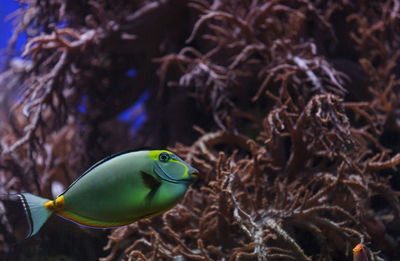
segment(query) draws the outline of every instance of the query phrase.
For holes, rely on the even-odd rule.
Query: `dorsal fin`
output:
[[[110,160],[114,158],[125,154],[139,151],[144,150],[150,150],[150,148],[139,148],[141,149],[136,149],[128,150],[113,154],[104,158],[101,160],[97,162],[88,169],[72,183],[71,183],[65,191],[58,196],[60,196],[64,195],[70,188],[84,176],[90,172],[97,167]]]
[[[127,150],[113,154],[104,158],[101,160],[97,162],[84,172],[77,180],[81,177],[83,176],[98,166],[116,157],[129,153],[145,150],[152,150],[152,148],[148,147],[142,147],[135,149]]]

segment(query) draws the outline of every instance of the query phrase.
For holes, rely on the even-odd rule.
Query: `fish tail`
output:
[[[22,203],[26,215],[28,226],[29,226],[28,231],[26,238],[28,238],[36,234],[51,215],[54,211],[54,209],[47,207],[47,203],[53,201],[28,193],[22,193],[18,195]]]

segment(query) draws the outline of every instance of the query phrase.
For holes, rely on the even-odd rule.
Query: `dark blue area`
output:
[[[21,5],[13,0],[0,0],[0,70],[4,66],[6,55],[6,50],[14,28],[12,19],[6,21],[6,17],[16,11]],[[144,107],[145,102],[149,99],[150,95],[149,91],[145,91],[137,101],[133,105],[118,116],[118,120],[129,124],[131,133],[136,132],[142,125],[146,121],[147,117]],[[12,55],[20,55],[23,50],[22,49],[27,40],[26,34],[22,33],[17,39],[14,52]],[[83,114],[87,113],[89,97],[87,95],[83,95],[80,103],[77,107],[78,111]],[[138,71],[132,68],[125,72],[125,77],[137,77]],[[67,26],[67,21],[61,21],[58,25],[59,28],[63,28]]]
[[[85,106],[84,105],[80,105],[79,104],[78,109],[82,114],[86,114],[87,110]]]
[[[126,123],[130,124],[130,129],[131,133],[134,133],[139,130],[139,129],[145,121],[146,121],[147,117],[145,110],[145,102],[149,99],[150,95],[150,92],[146,90],[134,104],[129,108],[124,111],[118,116],[118,120]]]
[[[57,26],[59,28],[63,28],[67,27],[68,24],[66,20],[62,20],[64,21],[59,22]]]
[[[12,0],[0,0],[0,56],[0,69],[4,65],[6,54],[5,52],[9,41],[12,35],[13,29],[13,20],[7,20],[7,22],[5,18],[17,10],[20,4]],[[15,54],[20,54],[25,43],[27,38],[25,32],[17,38],[15,49]]]
[[[88,101],[88,95],[83,95],[81,98],[81,102],[78,106],[78,110],[83,114],[86,114],[87,112],[87,108],[86,104]]]
[[[135,69],[131,69],[129,70],[124,74],[128,77],[135,77],[137,75],[137,71]]]

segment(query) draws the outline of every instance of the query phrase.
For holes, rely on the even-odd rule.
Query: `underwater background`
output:
[[[398,167],[400,160],[400,2],[396,0],[376,1],[259,0],[247,1],[221,0],[137,0],[71,0],[9,1],[0,2],[0,195],[28,192],[48,198],[55,198],[95,162],[109,155],[130,149],[149,147],[173,151],[200,172],[198,181],[189,188],[183,200],[175,207],[164,214],[115,229],[103,230],[84,228],[55,216],[34,237],[20,241],[27,224],[20,224],[26,218],[10,212],[0,203],[0,260],[353,260],[352,248],[362,242],[370,260],[398,260],[400,235],[400,175]]]

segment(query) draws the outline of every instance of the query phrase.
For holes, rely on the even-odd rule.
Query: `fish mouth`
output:
[[[196,170],[192,171],[189,175],[189,178],[188,179],[184,179],[187,180],[189,182],[193,182],[197,180],[199,175],[199,172]]]
[[[190,175],[192,179],[197,179],[199,174],[199,171],[195,170],[191,172]]]

